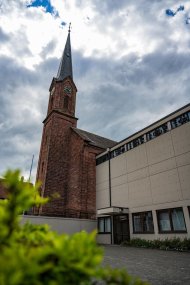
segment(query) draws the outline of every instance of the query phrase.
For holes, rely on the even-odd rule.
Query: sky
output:
[[[76,115],[79,119],[78,128],[118,141],[123,139],[190,102],[190,1],[184,0],[122,0],[118,1],[110,0],[11,0],[0,0],[0,167],[0,177],[7,168],[20,168],[26,180],[28,179],[33,155],[34,159],[31,180],[35,181],[43,125],[42,122],[46,116],[49,93],[49,88],[52,78],[56,76],[68,32],[69,23],[72,22],[71,38],[74,81],[78,89],[77,98]]]

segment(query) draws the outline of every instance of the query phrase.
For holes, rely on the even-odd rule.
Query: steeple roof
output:
[[[63,53],[59,67],[56,79],[58,80],[62,80],[69,76],[73,79],[72,64],[71,44],[70,41],[70,25],[69,28],[67,39]]]

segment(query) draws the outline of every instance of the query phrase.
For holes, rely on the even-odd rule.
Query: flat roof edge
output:
[[[171,113],[170,113],[167,115],[156,121],[142,129],[125,138],[120,141],[115,145],[113,147],[109,148],[110,150],[114,148],[115,149],[118,145],[131,138],[146,130],[162,121],[168,118],[176,113],[177,113],[182,110],[188,108],[186,107],[190,107],[190,103],[189,103],[185,105],[176,110]],[[106,154],[108,151],[108,149],[104,151],[96,156],[96,160],[97,159],[102,156]]]
[[[171,113],[170,113],[167,115],[156,121],[144,128],[136,132],[129,136],[124,139],[123,139],[117,143],[117,145],[123,142],[128,139],[129,139],[134,136],[141,132],[146,130],[147,129],[160,122],[180,111],[188,107],[190,107],[190,103],[189,103],[185,105],[176,110]],[[114,148],[116,146],[115,144]]]

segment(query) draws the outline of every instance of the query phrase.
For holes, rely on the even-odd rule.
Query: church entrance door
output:
[[[121,244],[122,242],[130,239],[129,222],[129,215],[127,214],[123,215],[117,215],[113,216],[113,230],[114,244]]]

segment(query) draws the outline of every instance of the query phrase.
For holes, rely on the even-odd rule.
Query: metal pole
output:
[[[33,153],[32,160],[30,170],[29,178],[28,180],[30,183],[31,174],[33,165],[34,155]]]

